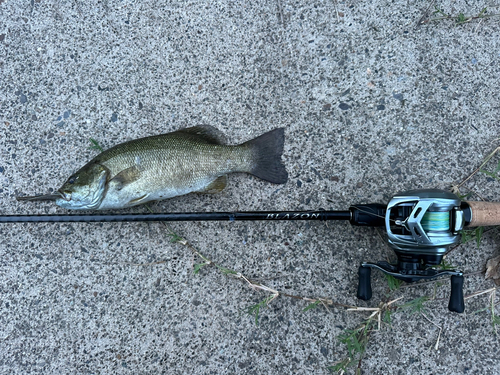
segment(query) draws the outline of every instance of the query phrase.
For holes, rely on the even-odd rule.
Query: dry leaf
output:
[[[451,192],[456,195],[461,195],[458,185],[452,185],[451,188]]]
[[[485,278],[490,280],[490,278],[494,281],[496,285],[500,285],[500,255],[496,257],[488,260],[486,266]]]

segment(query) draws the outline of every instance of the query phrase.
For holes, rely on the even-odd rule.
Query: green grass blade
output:
[[[92,144],[93,145],[89,146],[90,149],[99,150],[101,152],[105,151],[104,150],[95,139],[91,138],[89,140]]]
[[[194,265],[193,272],[195,275],[198,274],[202,267],[206,266],[209,264],[207,263],[199,263]]]
[[[302,312],[305,312],[312,309],[316,308],[321,302],[322,301],[318,300],[314,302],[309,304],[309,305],[302,310]]]
[[[430,298],[426,296],[422,296],[422,297],[417,298],[401,306],[402,309],[408,309],[411,315],[415,313],[424,313],[426,309],[425,310],[424,303],[427,302]]]
[[[482,235],[484,231],[484,227],[481,226],[481,227],[476,228],[475,233],[476,231],[476,241],[478,249],[480,248],[480,246]]]
[[[397,279],[391,275],[388,275],[384,273],[385,274],[383,274],[386,279],[390,290],[393,291],[399,289],[402,283],[402,281],[398,279]]]

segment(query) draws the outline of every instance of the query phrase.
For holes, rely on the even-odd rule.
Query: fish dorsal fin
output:
[[[219,145],[226,144],[226,137],[221,131],[214,127],[210,125],[201,125],[197,126],[181,129],[174,133],[183,133],[197,136],[201,139],[208,143],[213,144],[217,144]]]
[[[140,178],[140,173],[141,175],[140,168],[135,165],[125,169],[120,172],[111,179],[108,183],[109,186],[113,186],[115,189],[120,190],[126,185],[136,181]]]
[[[203,189],[196,192],[196,193],[209,194],[213,194],[221,192],[226,186],[227,184],[227,177],[228,176],[224,175],[220,177],[219,177],[213,181],[207,186]]]

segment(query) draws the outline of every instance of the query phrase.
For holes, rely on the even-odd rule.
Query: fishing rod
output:
[[[463,292],[463,274],[460,270],[442,269],[438,268],[444,257],[453,245],[460,243],[460,232],[465,228],[495,225],[500,225],[500,203],[461,201],[456,195],[446,191],[434,189],[423,189],[398,193],[386,204],[365,204],[353,205],[346,211],[283,211],[227,212],[173,213],[130,214],[69,214],[47,215],[0,215],[0,223],[57,222],[114,222],[189,221],[280,221],[313,220],[321,221],[334,220],[347,220],[354,226],[385,227],[389,246],[397,255],[397,263],[393,264],[383,261],[375,263],[363,262],[358,269],[359,281],[357,295],[359,299],[368,300],[372,297],[371,278],[371,270],[376,269],[405,282],[414,282],[426,279],[432,279],[445,275],[451,275],[451,293],[448,307],[450,311],[461,313],[465,310]]]

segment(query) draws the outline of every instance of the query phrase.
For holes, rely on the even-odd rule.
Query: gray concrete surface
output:
[[[431,2],[393,1],[221,1],[213,2],[0,0],[0,197],[2,214],[65,212],[49,203],[21,204],[13,198],[19,194],[48,193],[97,153],[88,148],[91,136],[106,148],[122,141],[199,124],[216,125],[235,144],[277,127],[286,127],[286,144],[283,158],[291,177],[285,186],[276,186],[246,175],[231,175],[228,189],[216,196],[196,195],[181,197],[153,205],[155,211],[268,210],[281,209],[345,209],[352,203],[385,202],[397,191],[427,187],[446,188],[468,176],[499,143],[500,23],[495,17],[455,26],[452,20],[416,26]],[[336,336],[359,325],[368,314],[333,308],[302,312],[307,303],[281,296],[260,312],[259,326],[243,311],[268,296],[207,266],[194,276],[192,267],[200,261],[184,246],[170,243],[164,227],[158,223],[126,224],[22,224],[0,226],[0,374],[240,374],[329,373],[327,367],[346,357],[348,351]],[[381,274],[374,274],[374,299],[366,303],[355,299],[359,261],[376,261],[393,257],[374,229],[352,228],[346,223],[281,223],[176,223],[171,226],[211,260],[287,293],[308,297],[326,297],[345,304],[374,307],[386,298],[387,284]],[[498,341],[491,324],[488,295],[469,299],[463,315],[447,312],[448,282],[398,290],[390,296],[406,302],[436,292],[437,300],[428,303],[426,316],[404,312],[393,313],[392,324],[372,334],[361,368],[364,374],[491,374],[500,372]],[[457,248],[447,260],[469,273],[482,269],[489,258],[498,253],[499,233],[496,229],[486,233],[479,248],[472,242]],[[500,200],[500,185],[482,173],[465,185],[487,200]],[[487,2],[442,0],[434,3],[449,14],[478,14]],[[494,286],[477,275],[465,278],[466,295]],[[141,206],[130,212],[145,212]]]

